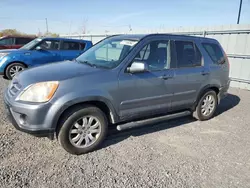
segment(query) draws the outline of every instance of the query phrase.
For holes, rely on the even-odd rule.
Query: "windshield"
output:
[[[119,39],[112,37],[102,41],[96,45],[91,48],[76,59],[77,62],[89,64],[90,66],[94,66],[99,67],[111,69],[119,65],[121,62],[127,55],[138,41],[136,40]]]
[[[31,49],[41,41],[43,40],[41,38],[37,38],[33,40],[20,48],[21,49],[30,50]]]

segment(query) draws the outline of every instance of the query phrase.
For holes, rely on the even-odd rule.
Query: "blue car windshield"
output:
[[[35,39],[21,47],[20,49],[30,50],[40,42],[43,40],[41,38],[37,38]]]
[[[97,67],[111,69],[119,65],[121,62],[128,54],[138,41],[137,40],[125,39],[117,39],[116,37],[112,37],[106,39],[95,45],[80,56],[75,60],[80,63],[84,63],[94,67]]]

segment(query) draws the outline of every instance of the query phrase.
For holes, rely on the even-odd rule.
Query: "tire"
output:
[[[7,79],[12,80],[13,78],[16,74],[17,73],[25,69],[26,68],[25,65],[24,65],[21,63],[12,63],[8,65],[5,72],[5,77],[6,75]],[[16,73],[12,72],[15,70],[16,70]]]
[[[96,150],[102,143],[106,137],[108,128],[108,124],[107,119],[105,115],[99,108],[92,106],[80,106],[70,110],[65,116],[62,120],[60,124],[61,127],[58,134],[58,139],[62,147],[68,152],[72,154],[78,155],[87,153]],[[94,132],[93,127],[97,126],[98,123],[98,128],[95,129],[95,132],[100,131],[97,133],[89,133]],[[88,142],[94,142],[90,145],[88,145]],[[92,124],[90,123],[92,116]]]
[[[205,92],[200,99],[193,114],[194,117],[198,120],[203,121],[211,119],[214,115],[215,112],[217,108],[218,102],[218,98],[216,92],[212,90],[209,90]],[[205,112],[204,113],[204,108],[202,107],[204,104],[204,100],[209,99],[210,99],[209,96],[211,96],[213,101],[214,101],[214,108],[213,106],[212,110],[209,110],[208,114],[204,114]],[[210,109],[212,108],[208,108]]]

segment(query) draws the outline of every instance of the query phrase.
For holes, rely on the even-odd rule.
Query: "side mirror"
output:
[[[43,49],[39,46],[38,46],[34,49],[38,51],[41,50]]]
[[[130,67],[127,68],[127,71],[130,73],[135,73],[144,72],[148,71],[148,68],[146,63],[144,62],[138,62],[136,61],[132,63]]]
[[[117,46],[118,45],[114,43],[110,43],[112,48],[116,48]]]

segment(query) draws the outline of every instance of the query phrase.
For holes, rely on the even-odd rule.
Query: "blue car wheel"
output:
[[[23,64],[19,63],[11,63],[11,64],[7,66],[5,73],[5,76],[9,79],[11,80],[17,73],[25,69],[25,66]]]

